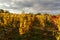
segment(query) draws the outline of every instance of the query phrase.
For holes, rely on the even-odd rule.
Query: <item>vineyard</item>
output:
[[[27,13],[27,14],[24,12],[23,12],[20,14],[14,14],[7,11],[1,10],[0,11],[0,40],[60,40],[60,14],[56,15],[49,14],[47,13],[43,14],[39,13],[36,14],[32,13]]]

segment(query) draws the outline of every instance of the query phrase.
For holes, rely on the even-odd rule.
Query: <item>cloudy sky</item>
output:
[[[10,10],[8,11],[13,12],[14,12],[18,13],[22,11],[23,10],[26,12],[43,12],[56,13],[54,14],[59,13],[60,13],[59,10],[60,12],[60,0],[0,0],[0,9]]]

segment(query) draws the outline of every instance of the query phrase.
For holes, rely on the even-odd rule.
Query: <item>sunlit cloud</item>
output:
[[[2,4],[7,7],[10,7],[10,5],[6,3]]]

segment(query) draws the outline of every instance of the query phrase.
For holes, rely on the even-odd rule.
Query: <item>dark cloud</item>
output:
[[[60,0],[0,0],[0,5],[1,7],[0,8],[11,9],[16,10],[20,10],[28,8],[32,10],[30,11],[35,11],[36,9],[37,12],[41,10],[60,10]],[[7,4],[4,4],[5,3]]]
[[[32,2],[15,2],[16,5],[22,7],[20,6],[25,7],[31,7],[35,4]]]

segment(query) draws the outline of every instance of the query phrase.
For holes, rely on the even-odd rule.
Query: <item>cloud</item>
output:
[[[24,9],[26,12],[40,12],[41,11],[41,12],[45,11],[49,12],[47,11],[54,12],[54,10],[58,12],[59,12],[60,8],[60,0],[0,0],[0,8],[5,9],[11,9],[9,10],[10,12],[12,8],[13,13],[14,11],[19,12]],[[44,10],[42,11],[40,10]]]

